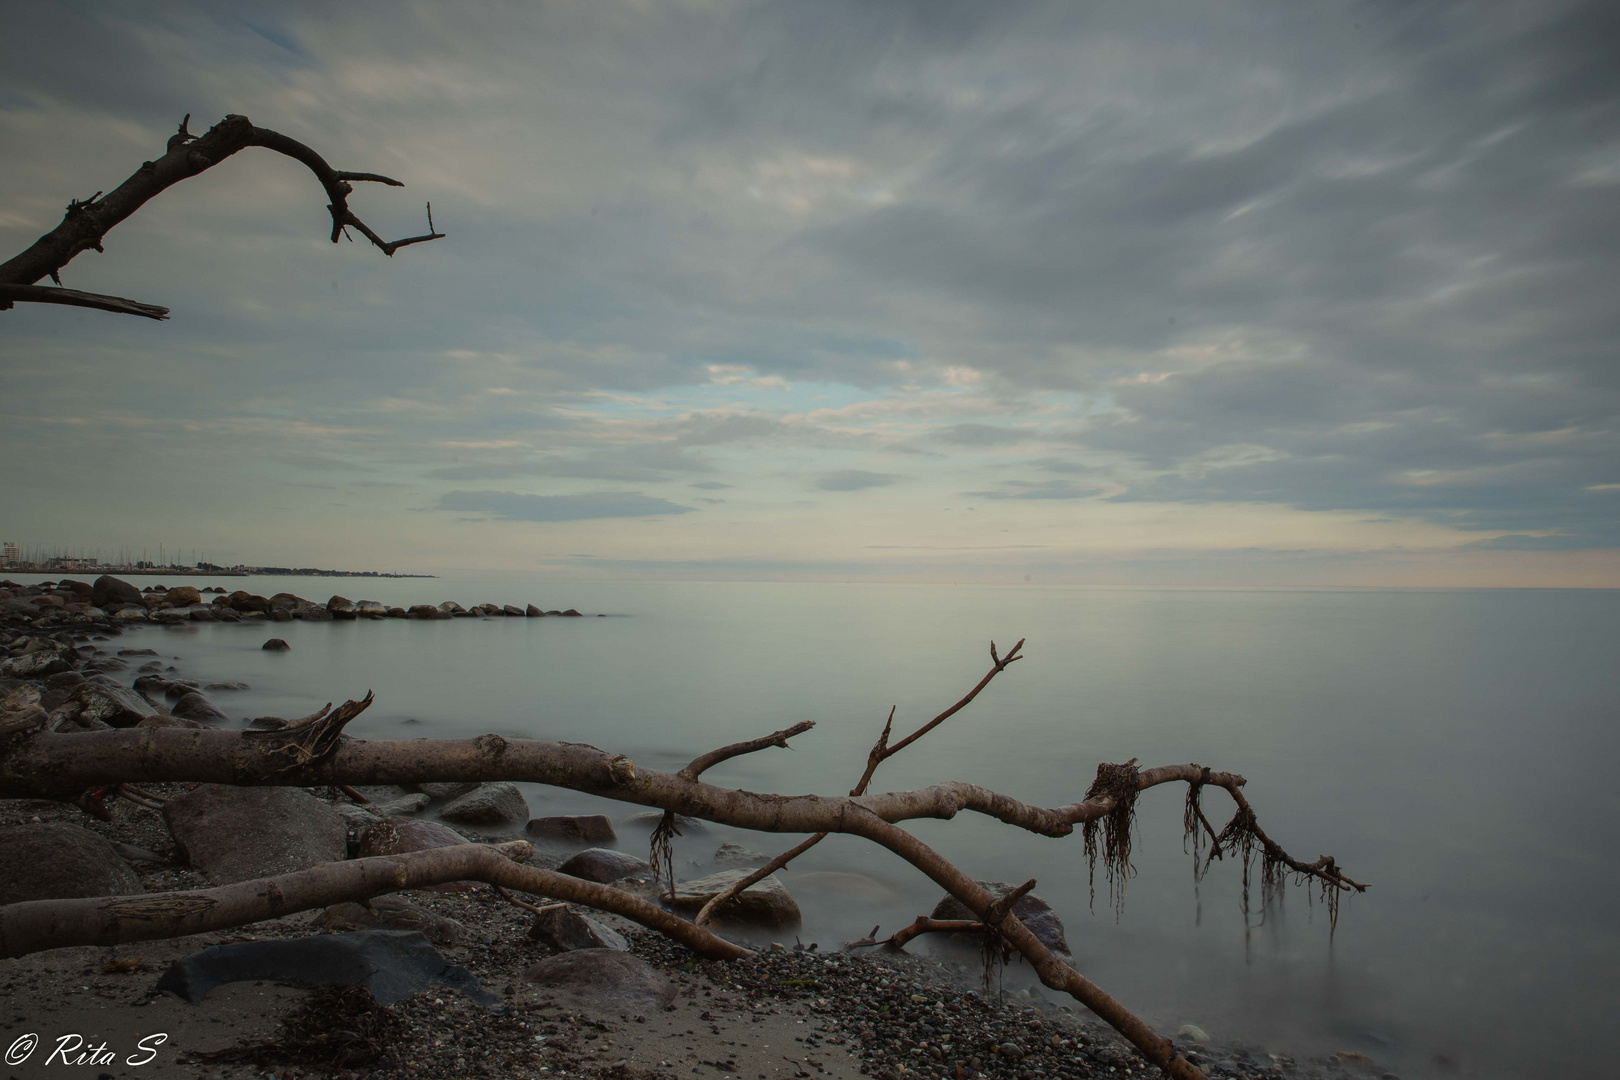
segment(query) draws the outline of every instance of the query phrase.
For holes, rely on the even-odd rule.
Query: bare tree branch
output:
[[[392,186],[404,186],[398,181],[378,174],[335,170],[312,148],[278,132],[255,127],[247,117],[231,114],[200,137],[188,133],[189,113],[159,159],[148,161],[114,190],[71,202],[61,223],[23,252],[0,265],[0,310],[10,309],[16,301],[67,304],[154,318],[166,318],[167,308],[94,294],[56,290],[28,288],[47,276],[60,285],[62,269],[84,250],[102,251],[104,235],[165,189],[204,171],[249,146],[264,147],[292,158],[307,166],[326,191],[334,244],[349,226],[362,233],[372,244],[391,257],[399,248],[443,237],[433,228],[430,213],[428,234],[386,242],[350,210],[351,182],[376,182]]]
[[[789,749],[787,739],[809,730],[815,726],[815,721],[804,721],[757,739],[736,743],[710,751],[696,758],[677,774],[683,779],[696,780],[704,771],[726,760],[773,747]]]

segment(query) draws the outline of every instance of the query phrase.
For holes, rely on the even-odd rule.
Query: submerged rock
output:
[[[1063,924],[1049,904],[1032,892],[1021,898],[1011,910],[1044,946],[1067,955],[1071,952],[1066,939]],[[941,920],[973,920],[977,918],[968,908],[953,896],[947,895],[937,903],[930,917]],[[976,882],[998,899],[1006,895],[1013,887],[1004,883],[980,881]]]
[[[554,816],[531,819],[525,827],[528,835],[565,841],[591,843],[614,842],[618,839],[610,821],[605,815]]]
[[[774,873],[747,889],[718,909],[717,914],[724,918],[772,928],[791,928],[800,925],[802,917],[798,904]],[[701,909],[708,901],[749,874],[750,870],[739,869],[725,871],[678,884],[672,896],[665,897],[670,906],[678,911]]]

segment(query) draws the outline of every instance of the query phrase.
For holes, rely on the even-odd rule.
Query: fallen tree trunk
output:
[[[533,854],[526,840],[490,846],[471,844],[325,864],[300,871],[208,889],[129,896],[29,901],[0,907],[0,957],[13,957],[53,948],[89,945],[108,946],[137,941],[163,939],[231,928],[345,902],[361,902],[392,892],[467,880],[553,897],[617,914],[672,938],[713,959],[737,959],[751,952],[675,916],[641,898],[601,884],[521,864]]]
[[[992,939],[1025,956],[1045,985],[1068,993],[1114,1027],[1167,1076],[1198,1080],[1204,1075],[1126,1007],[1052,953],[990,892],[896,823],[917,818],[948,818],[968,809],[1041,835],[1061,838],[1080,826],[1093,872],[1100,854],[1117,904],[1130,874],[1130,836],[1137,795],[1172,781],[1188,785],[1184,823],[1197,860],[1207,831],[1210,861],[1232,851],[1243,860],[1245,911],[1252,849],[1259,846],[1267,893],[1289,876],[1321,885],[1336,918],[1339,893],[1364,890],[1325,855],[1310,864],[1292,858],[1262,831],[1243,793],[1244,777],[1189,763],[1138,770],[1134,763],[1104,764],[1082,800],[1054,808],[1038,807],[975,784],[955,780],[911,791],[865,794],[876,767],[972,700],[1017,654],[999,658],[991,646],[993,669],[964,699],[892,747],[887,744],[893,712],[851,796],[777,795],[702,783],[701,772],[726,759],[778,746],[813,726],[807,723],[703,754],[677,773],[639,768],[626,757],[583,744],[484,736],[468,740],[361,741],[343,735],[343,727],[367,708],[373,697],[325,708],[277,732],[158,728],[62,734],[46,731],[40,722],[19,720],[0,728],[0,797],[75,798],[87,789],[139,782],[187,781],[245,785],[329,786],[499,780],[536,782],[665,810],[664,826],[654,832],[654,864],[660,839],[666,846],[677,814],[755,831],[860,835],[910,862],[969,908]],[[486,849],[446,857],[457,867],[441,876],[428,859],[413,873],[401,856],[324,866],[298,874],[196,893],[166,895],[161,904],[222,893],[207,911],[229,898],[235,915],[209,929],[285,914],[289,887],[312,906],[377,895],[400,877],[423,884],[473,878],[622,913],[710,955],[747,952],[624,892],[518,865]],[[211,916],[191,912],[167,923],[142,912],[147,899],[37,901],[0,910],[0,928],[26,927],[31,950],[85,942],[100,933],[126,940],[194,932],[185,919],[227,919],[226,907]],[[1219,833],[1203,814],[1199,795],[1206,785],[1225,789],[1238,809]],[[780,866],[815,842],[814,838],[772,861]]]

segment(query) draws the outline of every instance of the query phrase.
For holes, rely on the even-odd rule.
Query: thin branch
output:
[[[706,770],[724,761],[772,747],[790,749],[786,740],[814,728],[815,721],[803,721],[760,738],[732,744],[710,751],[696,758],[677,774],[681,778],[694,781]]]
[[[0,284],[0,310],[10,309],[15,302],[31,302],[81,307],[117,313],[134,315],[160,321],[168,319],[170,314],[169,308],[105,294],[98,294],[63,288],[55,288],[30,284]]]

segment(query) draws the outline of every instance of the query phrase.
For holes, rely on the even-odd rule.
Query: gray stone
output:
[[[83,720],[99,721],[113,727],[133,727],[148,718],[158,715],[153,706],[133,690],[101,674],[93,675],[73,690],[73,701],[79,705],[79,717]]]
[[[286,651],[290,649],[290,645],[283,639],[277,638],[270,638],[260,648],[265,651]]]
[[[505,782],[483,784],[470,792],[455,799],[443,807],[439,814],[446,820],[468,824],[518,824],[529,820],[529,809],[525,799],[515,785]]]
[[[400,817],[418,814],[428,806],[431,800],[425,793],[409,793],[392,800],[374,804],[373,814],[383,817]]]
[[[201,595],[195,587],[183,585],[169,589],[166,598],[170,604],[176,607],[184,606],[188,607],[195,604],[201,603]]]
[[[524,980],[553,991],[570,995],[586,1004],[613,1010],[633,1009],[637,1011],[659,1009],[673,1002],[677,991],[670,981],[645,961],[629,953],[612,949],[598,948],[565,952],[542,961],[524,972]]]
[[[774,928],[791,928],[799,925],[802,919],[798,905],[786,888],[774,874],[745,890],[718,910],[717,915],[726,919]],[[678,884],[668,903],[677,910],[697,910],[725,889],[747,876],[751,871],[740,869],[724,871]]]
[[[140,604],[142,600],[141,592],[134,586],[116,577],[102,575],[92,585],[90,598],[93,605],[104,608],[121,604]]]
[[[525,617],[525,613],[524,609],[514,605],[503,605],[502,612],[506,617]]]
[[[528,604],[525,609],[525,616],[530,618],[541,617],[545,615],[545,611],[532,604]]]
[[[54,652],[47,649],[0,661],[0,677],[15,678],[40,679],[73,669],[71,662]]]
[[[327,804],[297,787],[238,787],[227,785],[203,785],[188,793],[169,799],[163,811],[180,854],[218,885],[285,873],[344,859],[347,849],[347,828],[341,816]]]
[[[353,612],[355,607],[354,603],[342,596],[334,594],[328,601],[326,606],[329,611],[335,614],[342,612]]]
[[[576,816],[555,816],[531,819],[526,826],[526,832],[533,836],[570,842],[589,843],[616,842],[617,836],[608,818],[603,815],[580,815]]]
[[[458,845],[470,842],[467,838],[444,824],[432,821],[404,818],[379,819],[368,828],[361,837],[357,857],[386,855]]]
[[[717,866],[728,869],[741,868],[758,868],[770,861],[770,857],[735,843],[727,842],[721,844],[713,857],[713,861]]]
[[[373,929],[417,931],[438,945],[455,946],[466,943],[471,936],[466,926],[455,920],[435,914],[394,895],[374,897],[366,903],[345,902],[328,907],[315,920],[316,925],[326,930],[338,932]]]
[[[463,782],[428,782],[417,785],[419,790],[434,799],[451,800],[476,789],[480,784],[475,781]]]
[[[1068,955],[1071,951],[1065,937],[1064,926],[1049,904],[1031,892],[1022,898],[1013,906],[1012,913],[1048,948]],[[973,920],[977,918],[968,908],[953,896],[947,895],[934,908],[931,917],[938,920]],[[1004,883],[980,881],[976,882],[998,899],[1007,894],[1012,887]]]
[[[624,852],[601,848],[591,848],[577,853],[557,867],[558,872],[589,881],[607,884],[626,878],[650,880],[655,876],[650,863]]]
[[[205,724],[213,724],[228,723],[228,717],[213,704],[204,694],[193,691],[182,695],[170,711],[173,717],[192,720]]]
[[[79,826],[58,822],[23,824],[0,828],[0,865],[10,869],[0,877],[0,905],[36,900],[139,894],[145,891],[138,876],[107,839]]]
[[[592,918],[582,915],[559,903],[545,907],[535,914],[528,932],[528,937],[559,951],[571,951],[585,949],[607,949],[627,951],[630,945],[622,935]]]

